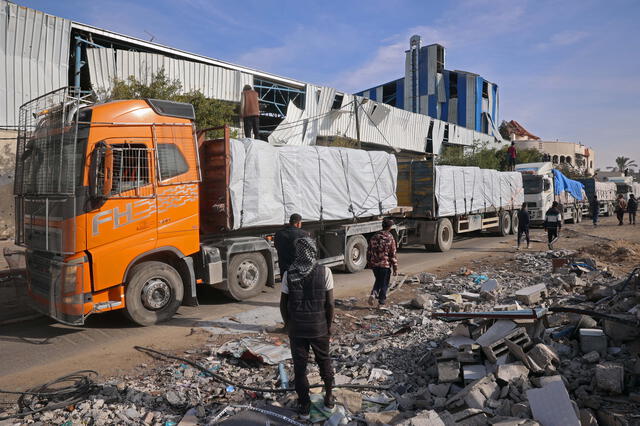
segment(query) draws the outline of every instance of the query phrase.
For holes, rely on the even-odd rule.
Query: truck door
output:
[[[151,250],[155,247],[157,238],[157,218],[156,189],[153,164],[154,152],[151,137],[115,137],[102,140],[96,144],[91,155],[91,179],[95,181],[92,186],[91,209],[87,216],[87,247],[92,256],[93,280],[93,291],[101,290],[121,283],[127,266],[138,254]]]

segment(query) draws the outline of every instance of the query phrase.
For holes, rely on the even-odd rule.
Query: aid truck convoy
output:
[[[320,147],[273,147],[261,141],[231,140],[228,128],[195,131],[192,105],[158,100],[130,100],[91,105],[61,89],[29,102],[22,107],[16,157],[15,199],[16,203],[16,242],[26,248],[28,292],[37,309],[60,322],[81,326],[88,315],[122,309],[129,318],[140,325],[151,325],[171,318],[181,304],[197,306],[196,285],[211,285],[221,289],[234,299],[243,300],[259,294],[267,284],[274,284],[279,273],[272,237],[294,211],[307,218],[303,227],[317,240],[322,264],[343,267],[350,273],[365,269],[368,238],[381,229],[382,216],[396,217],[395,235],[400,245],[419,244],[440,251],[449,250],[455,234],[486,230],[505,235],[518,228],[515,219],[523,195],[520,174],[461,167],[433,166],[433,159],[403,163],[399,174],[395,157],[384,152]],[[397,197],[411,207],[398,207]]]
[[[583,215],[589,206],[583,184],[567,178],[558,170],[553,168],[552,162],[540,162],[538,163],[526,163],[516,165],[516,171],[522,173],[524,192],[524,197],[530,216],[532,225],[540,226],[544,223],[546,211],[551,207],[554,201],[559,201],[563,222],[578,223],[582,221]]]
[[[613,182],[601,182],[592,177],[576,179],[583,184],[587,198],[589,202],[589,206],[584,209],[583,215],[588,216],[592,216],[591,206],[590,204],[593,200],[595,194],[598,200],[599,215],[605,216],[609,216],[613,215],[615,210],[614,205],[617,194],[617,185]]]

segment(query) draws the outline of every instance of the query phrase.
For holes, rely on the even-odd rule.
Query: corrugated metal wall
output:
[[[111,89],[114,78],[125,80],[130,76],[134,76],[138,80],[146,83],[150,82],[153,75],[164,68],[165,73],[170,80],[179,80],[184,92],[199,90],[207,97],[222,100],[239,102],[242,88],[245,84],[253,84],[253,75],[216,66],[184,60],[174,59],[161,54],[138,52],[105,48],[87,48],[87,55],[92,87],[99,93],[106,93]]]
[[[0,127],[18,125],[18,111],[20,106],[27,101],[64,86],[68,86],[69,50],[71,21],[1,0],[0,2]]]

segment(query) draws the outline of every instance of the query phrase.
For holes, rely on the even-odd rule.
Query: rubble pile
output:
[[[319,424],[400,425],[630,425],[640,423],[640,329],[640,280],[636,271],[620,279],[598,266],[595,258],[579,258],[575,252],[564,250],[552,252],[521,252],[499,266],[477,264],[441,278],[425,272],[405,280],[403,288],[392,299],[406,298],[381,309],[363,309],[362,301],[354,298],[337,301],[336,331],[331,344],[336,385],[372,385],[380,389],[339,388],[334,392],[338,403],[332,412],[322,407],[321,387],[314,388],[312,420]],[[155,366],[140,365],[138,374],[113,379],[98,385],[85,401],[71,407],[27,416],[21,421],[32,424],[114,424],[179,425],[211,424],[262,415],[271,424],[305,424],[295,416],[296,393],[278,391],[294,382],[285,338],[282,334],[262,332],[180,355],[237,384],[223,383],[186,363],[164,361]],[[309,363],[310,384],[321,384],[316,364]],[[239,389],[240,384],[257,390]]]

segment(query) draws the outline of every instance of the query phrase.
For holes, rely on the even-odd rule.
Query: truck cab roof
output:
[[[535,163],[528,163],[520,164],[516,165],[516,171],[519,172],[528,174],[545,175],[550,173],[553,169],[553,164],[550,162],[539,162]]]

